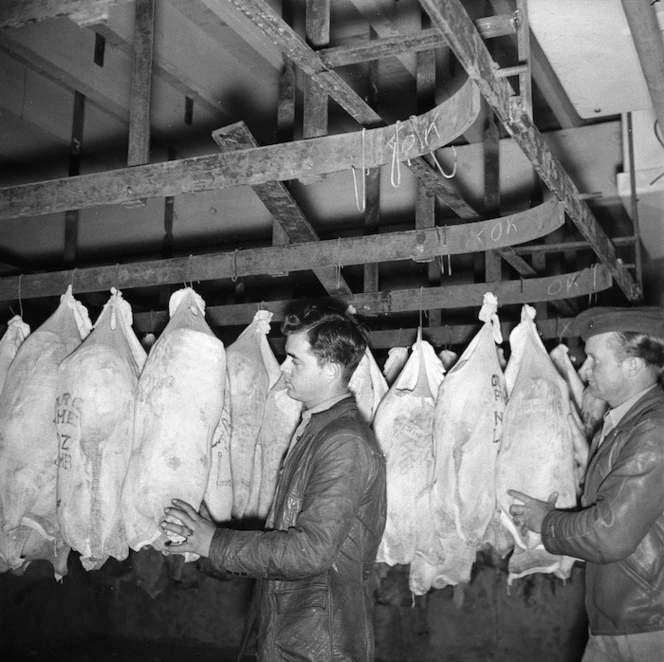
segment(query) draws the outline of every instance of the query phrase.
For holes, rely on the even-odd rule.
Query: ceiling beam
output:
[[[320,240],[318,236],[301,209],[284,183],[277,181],[253,186],[253,190],[293,243],[315,242]],[[222,151],[229,151],[257,147],[257,141],[243,122],[239,122],[233,125],[217,130],[212,133],[213,138]],[[315,265],[312,270],[329,295],[352,296],[352,291],[339,272],[339,267],[322,267]]]
[[[545,236],[563,224],[564,217],[559,203],[549,202],[525,212],[490,220],[451,226],[286,245],[133,263],[0,278],[0,300],[27,298],[60,295],[71,282],[76,292],[106,291],[112,286],[122,290],[153,285],[175,284],[184,282],[216,280],[322,268],[336,268],[373,262],[390,262],[406,260],[431,261],[440,256],[477,252],[530,241]]]
[[[566,211],[581,233],[586,238],[601,261],[608,269],[628,300],[634,301],[642,299],[642,291],[622,263],[617,258],[615,248],[593,215],[586,203],[579,198],[579,191],[558,160],[548,147],[539,131],[523,108],[513,100],[513,91],[506,79],[496,76],[494,62],[463,6],[460,0],[419,0],[431,18],[433,24],[445,35],[457,57],[473,80],[477,83],[483,96],[528,158],[540,177],[550,190],[565,206]]]
[[[391,126],[266,146],[228,153],[177,160],[12,187],[0,188],[0,220],[10,218],[127,202],[137,199],[159,197],[245,185],[251,186],[277,180],[282,181],[347,170],[354,165],[357,169],[377,167],[396,161],[416,161],[418,157],[442,147],[459,135],[473,122],[479,109],[479,97],[476,86],[469,80],[457,93],[431,111]]]
[[[9,27],[13,28],[53,18],[68,17],[81,25],[86,25],[107,18],[110,7],[117,4],[126,3],[131,0],[4,0],[0,5],[0,28]]]
[[[492,283],[469,283],[436,287],[383,291],[357,294],[343,301],[355,308],[358,315],[370,317],[406,312],[414,312],[426,309],[455,309],[481,307],[484,296],[488,289],[495,294],[501,305],[532,303],[557,300],[562,296],[583,297],[608,289],[612,284],[612,279],[607,269],[601,264],[596,268],[555,276],[535,278],[522,281],[509,280]],[[211,326],[234,326],[250,322],[259,308],[268,310],[273,313],[272,321],[279,321],[284,318],[286,309],[293,303],[288,300],[284,300],[206,307],[206,317]],[[164,328],[168,320],[168,312],[134,313],[134,327],[141,331],[149,331]]]
[[[316,53],[328,67],[340,67],[386,57],[390,57],[448,46],[447,41],[437,28],[430,28],[411,34],[401,34],[394,36],[382,37],[358,44],[318,49]],[[473,21],[480,34],[485,39],[516,33],[513,14],[504,14]]]
[[[322,89],[354,119],[364,127],[383,126],[385,123],[381,116],[335,72],[330,70],[318,55],[282,18],[278,16],[264,0],[229,0],[237,9],[253,22],[255,26],[272,40],[275,45],[307,75],[315,79]],[[438,197],[440,201],[465,219],[469,213],[475,214],[474,210],[466,203],[455,188],[433,167],[423,159],[415,158],[408,166]]]

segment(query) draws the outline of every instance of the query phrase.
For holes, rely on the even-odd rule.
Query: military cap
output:
[[[596,307],[590,308],[578,314],[575,320],[577,330],[584,341],[590,337],[598,334],[615,331],[643,333],[664,338],[664,307],[656,306],[644,306],[640,307]]]

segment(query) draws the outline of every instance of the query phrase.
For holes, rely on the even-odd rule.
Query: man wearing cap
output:
[[[555,509],[555,493],[545,502],[513,490],[508,492],[523,503],[510,506],[510,512],[516,525],[540,533],[545,548],[553,554],[572,556],[586,561],[586,606],[589,618],[590,636],[582,662],[640,661],[647,662],[664,659],[664,393],[657,383],[664,369],[664,307],[613,308],[597,307],[582,312],[576,319],[587,357],[581,371],[587,375],[591,392],[609,404],[603,427],[593,438],[580,507],[573,511]]]

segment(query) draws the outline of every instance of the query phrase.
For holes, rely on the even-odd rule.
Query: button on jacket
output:
[[[370,661],[374,654],[373,611],[373,566],[385,523],[385,462],[372,431],[360,414],[353,398],[349,396],[324,411],[313,414],[301,437],[290,451],[282,468],[273,505],[264,532],[220,529],[215,532],[209,555],[211,563],[219,570],[259,579],[254,596],[258,629],[257,644],[259,660],[309,660],[317,662]]]
[[[552,511],[545,516],[542,527],[542,540],[548,552],[572,556],[586,560],[586,605],[592,633],[596,635],[615,635],[664,630],[664,394],[658,385],[640,398],[598,446],[599,434],[594,438],[582,500],[583,510],[576,512]]]

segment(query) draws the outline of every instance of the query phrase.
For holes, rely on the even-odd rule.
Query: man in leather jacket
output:
[[[184,536],[185,542],[171,546],[171,553],[193,552],[207,558],[215,570],[257,579],[253,603],[257,630],[258,660],[309,660],[313,662],[370,661],[374,655],[373,610],[373,566],[385,523],[386,510],[385,461],[372,431],[359,412],[347,385],[366,350],[365,338],[351,318],[330,308],[310,304],[287,316],[281,328],[286,337],[286,358],[281,367],[290,396],[304,404],[304,413],[282,466],[275,497],[264,531],[242,531],[219,528],[182,501],[174,500],[161,526],[165,531]],[[173,517],[183,524],[172,524]]]
[[[556,494],[544,502],[515,491],[508,492],[524,503],[511,505],[510,512],[516,525],[541,533],[544,546],[550,553],[572,556],[586,561],[586,604],[591,632],[582,662],[632,661],[647,662],[664,659],[664,394],[658,382],[664,368],[664,307],[612,308],[598,307],[584,311],[576,318],[588,358],[580,370],[587,375],[591,391],[610,405],[602,428],[593,438],[580,508],[572,512],[554,509]]]

